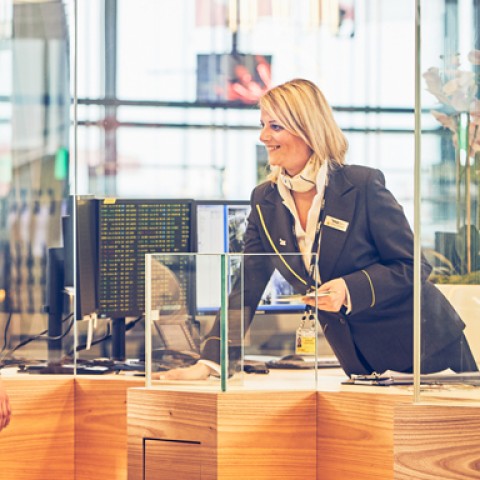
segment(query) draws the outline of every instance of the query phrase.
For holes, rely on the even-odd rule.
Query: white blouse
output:
[[[308,213],[307,220],[306,229],[304,230],[301,224],[291,191],[281,182],[277,182],[279,192],[283,200],[283,204],[287,207],[292,214],[295,220],[295,227],[294,229],[297,240],[298,246],[307,270],[309,269],[311,263],[312,249],[315,238],[316,229],[320,212],[324,197],[325,188],[327,181],[328,164],[326,161],[320,168],[317,174],[316,181],[317,194],[315,195]]]
[[[281,182],[277,182],[279,192],[283,200],[283,204],[287,207],[294,217],[295,221],[295,233],[299,249],[302,255],[305,266],[309,270],[311,262],[313,244],[315,241],[315,237],[318,220],[324,199],[325,188],[328,184],[328,162],[324,162],[317,173],[316,182],[317,193],[314,198],[307,216],[307,222],[305,231],[301,225],[299,217],[291,191]],[[351,301],[349,291],[345,283],[346,295],[345,305],[347,314],[351,312]],[[316,278],[321,279],[320,272],[317,271]],[[318,258],[315,265],[318,270]]]

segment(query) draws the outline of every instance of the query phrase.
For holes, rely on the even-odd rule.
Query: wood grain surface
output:
[[[3,381],[8,391],[13,412],[10,426],[0,433],[0,480],[74,480],[74,385],[72,379],[59,376],[36,376],[26,375],[11,379],[4,377]]]
[[[141,480],[144,448],[148,476],[160,480],[173,478],[167,476],[164,464],[175,466],[177,479],[198,478],[202,480],[231,479],[271,480],[294,479],[316,480],[316,433],[315,392],[230,392],[224,393],[186,392],[138,389],[131,389],[128,398],[129,470],[129,480]],[[144,443],[144,439],[156,440],[155,446],[150,440]]]
[[[364,387],[327,391],[281,391],[233,389],[227,392],[163,389],[130,388],[144,385],[142,378],[111,377],[89,377],[17,375],[3,378],[11,399],[13,414],[10,426],[0,433],[0,480],[143,480],[143,459],[145,454],[146,480],[227,479],[280,480],[284,479],[321,480],[449,480],[480,479],[480,404],[472,400],[468,403],[434,398],[430,404],[414,405],[410,395],[390,388]]]
[[[123,377],[76,377],[75,382],[75,480],[127,480],[127,475],[127,390],[131,387],[139,386],[144,384],[144,379]]]
[[[395,453],[394,476],[395,480],[457,480],[480,479],[480,409],[476,407],[424,405],[403,405],[396,409],[394,425]]]
[[[225,479],[241,478],[258,480],[285,479],[316,480],[316,393],[309,391],[265,391],[263,392],[232,392],[218,397],[218,478]]]
[[[339,392],[318,392],[317,409],[318,424],[317,429],[317,460],[318,480],[389,480],[393,479],[394,444],[393,427],[393,418],[396,405],[409,401],[408,396],[382,395],[377,387],[372,387],[373,393]]]
[[[143,480],[143,460],[144,456],[149,478],[161,480],[170,478],[189,479],[188,475],[198,471],[200,466],[202,480],[215,480],[217,471],[216,454],[217,439],[216,430],[217,416],[216,393],[166,391],[154,389],[131,389],[128,393],[128,480]],[[176,465],[176,477],[169,477],[165,471],[164,464]],[[144,439],[156,440],[149,443],[144,451]],[[187,472],[185,477],[181,472]],[[189,458],[187,452],[192,455]]]

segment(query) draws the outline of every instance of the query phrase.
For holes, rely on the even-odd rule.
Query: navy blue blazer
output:
[[[347,316],[343,310],[335,313],[319,311],[319,320],[326,338],[347,374],[361,374],[388,370],[407,371],[413,366],[413,234],[401,206],[386,188],[383,174],[378,170],[361,166],[345,165],[330,169],[325,195],[320,252],[318,263],[322,282],[341,277],[345,280],[350,294],[352,309]],[[230,326],[235,323],[234,319],[243,306],[245,328],[248,328],[262,294],[275,268],[279,271],[298,293],[305,293],[314,282],[299,255],[287,255],[299,252],[294,231],[294,218],[284,204],[275,184],[266,182],[254,188],[251,198],[251,211],[245,236],[244,284],[235,284],[229,297]],[[431,268],[424,259],[422,265],[422,358],[428,358],[463,335],[464,324],[450,304],[437,288],[427,280]],[[207,341],[203,357],[218,361],[215,343]],[[239,344],[238,332],[234,332],[231,345]],[[267,257],[247,254],[275,253]],[[212,334],[218,334],[218,324]]]

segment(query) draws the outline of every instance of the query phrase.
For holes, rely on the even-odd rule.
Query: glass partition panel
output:
[[[123,0],[85,0],[76,2],[76,77],[77,109],[75,139],[75,194],[135,198],[181,198],[187,195],[197,199],[248,199],[252,188],[265,178],[267,158],[266,150],[259,140],[259,111],[255,106],[260,93],[271,86],[295,77],[304,77],[315,81],[323,90],[348,138],[350,162],[379,168],[385,171],[392,191],[399,194],[409,216],[413,196],[408,183],[411,158],[406,158],[404,146],[413,139],[413,83],[409,81],[414,69],[411,55],[413,39],[410,35],[414,12],[412,3],[395,0],[335,1],[326,10],[317,2],[306,0],[283,0],[279,2],[222,2],[210,0],[142,0],[134,3]],[[129,328],[141,312],[137,309],[124,312],[101,309],[98,315],[95,281],[84,281],[83,274],[91,261],[88,252],[79,254],[80,279],[76,290],[80,355],[82,359],[112,357],[110,343],[123,345],[122,337],[126,339],[125,354],[134,356],[138,349],[137,332],[143,325],[141,320]],[[113,358],[121,358],[121,349]]]
[[[420,1],[422,11],[420,64],[421,84],[420,98],[421,124],[420,189],[421,246],[423,254],[431,266],[428,282],[421,284],[421,356],[418,360],[419,369],[416,386],[423,401],[432,397],[480,401],[478,367],[480,360],[480,216],[479,199],[480,185],[477,128],[479,112],[478,81],[480,47],[478,32],[478,2],[466,1],[450,2],[442,1]],[[424,268],[422,272],[425,276],[430,271]]]
[[[146,256],[146,364],[147,386],[180,385],[194,385],[200,388],[208,387],[222,391],[237,387],[259,389],[315,389],[318,365],[328,368],[339,367],[338,362],[326,343],[314,309],[306,313],[302,299],[310,285],[315,291],[315,281],[307,281],[302,257],[297,254],[273,255],[261,254],[150,254]],[[280,273],[285,272],[291,283]]]
[[[306,0],[256,1],[181,0],[86,0],[77,2],[78,119],[76,180],[79,194],[122,196],[158,196],[177,198],[187,194],[199,199],[247,199],[258,180],[264,178],[265,150],[259,139],[259,112],[256,106],[259,95],[269,87],[296,77],[309,78],[321,87],[334,111],[337,121],[348,137],[351,163],[373,166],[386,171],[391,184],[411,203],[412,193],[402,187],[404,175],[412,172],[404,154],[404,142],[413,140],[414,85],[410,80],[414,72],[412,27],[414,11],[413,3],[394,0],[376,0],[329,2]],[[391,145],[398,141],[399,149]]]
[[[68,209],[69,147],[70,123],[70,23],[72,19],[70,2],[58,0],[46,2],[21,2],[2,0],[0,7],[0,336],[0,367],[5,375],[7,369],[42,373],[71,372],[73,368],[70,354],[73,341],[72,293],[68,288],[67,276],[73,272],[65,270],[64,229],[63,218]]]

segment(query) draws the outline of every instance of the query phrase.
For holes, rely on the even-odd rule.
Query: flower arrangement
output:
[[[480,102],[477,96],[478,86],[476,82],[476,74],[472,71],[459,69],[461,63],[459,53],[450,58],[446,63],[446,68],[442,71],[436,67],[430,67],[423,75],[429,92],[434,95],[443,107],[443,111],[432,110],[432,114],[439,123],[453,132],[452,139],[456,147],[464,148],[468,147],[467,156],[471,157],[480,151],[480,134],[479,130],[480,122]],[[480,65],[480,50],[472,50],[467,57],[471,65]],[[459,139],[459,133],[468,131],[468,140],[463,145],[463,139]],[[460,114],[468,114],[468,118],[462,120]],[[464,124],[466,119],[468,124]]]
[[[480,101],[477,97],[478,90],[477,75],[473,70],[475,66],[480,65],[480,50],[473,50],[466,56],[471,66],[470,70],[461,69],[461,61],[459,53],[443,61],[446,67],[442,70],[436,67],[429,68],[423,75],[428,91],[441,103],[441,110],[432,110],[431,113],[440,124],[452,132],[452,139],[455,150],[455,173],[457,216],[457,252],[459,260],[454,273],[469,274],[480,267],[480,261],[478,233],[480,222],[480,210],[478,202],[480,195],[480,165],[476,155],[480,150]],[[472,187],[476,187],[476,192],[472,195]],[[476,217],[473,221],[472,216]]]

